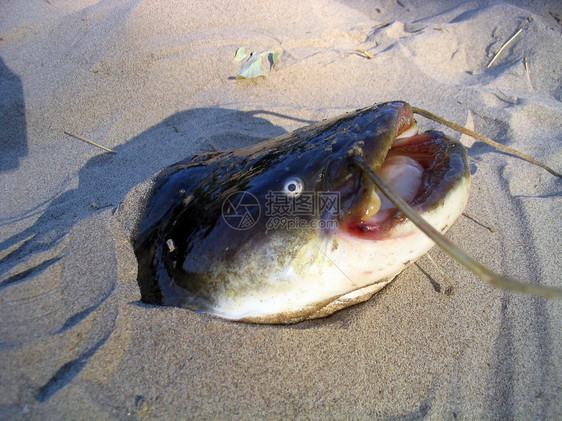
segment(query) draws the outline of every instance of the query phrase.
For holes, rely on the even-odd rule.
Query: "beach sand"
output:
[[[505,292],[487,286],[437,248],[430,254],[452,283],[452,294],[445,294],[447,283],[426,255],[418,263],[432,278],[413,265],[369,301],[324,319],[287,326],[247,325],[225,321],[182,309],[142,305],[136,279],[136,263],[125,224],[120,224],[114,213],[129,191],[161,169],[194,153],[249,145],[316,121],[378,102],[402,100],[431,111],[562,169],[562,5],[556,2],[492,1],[260,1],[39,1],[2,1],[0,14],[0,419],[252,419],[554,419],[562,417],[562,303]],[[543,170],[462,136],[469,149],[473,186],[466,217],[461,217],[446,236],[482,263],[499,272],[531,282],[562,286],[562,214],[560,181]],[[236,49],[243,46],[249,51],[279,51],[279,61],[265,79],[236,80],[241,64],[232,60]],[[116,151],[114,155],[66,135],[64,131],[81,135]],[[488,68],[491,59],[517,30],[523,29]],[[420,117],[422,130],[440,127]],[[357,50],[367,50],[374,58],[368,59]]]

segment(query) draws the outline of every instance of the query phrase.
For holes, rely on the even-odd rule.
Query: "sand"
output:
[[[241,325],[184,310],[142,305],[136,281],[136,263],[126,229],[114,216],[118,206],[133,187],[167,165],[198,152],[249,145],[324,118],[378,102],[401,99],[469,127],[562,170],[561,4],[556,2],[492,1],[287,1],[147,1],[39,0],[32,2],[2,1],[0,14],[0,419],[252,419],[421,419],[553,419],[562,417],[562,303],[500,291],[487,286],[436,248],[430,254],[453,284],[452,295],[445,294],[446,282],[426,256],[419,263],[431,280],[416,265],[406,269],[393,283],[369,301],[324,319],[287,326]],[[562,286],[560,181],[543,170],[462,137],[469,149],[473,187],[466,213],[450,230],[447,237],[494,270],[532,282]],[[279,51],[279,61],[269,76],[256,80],[234,80],[241,67],[232,57],[241,45],[252,51]],[[66,130],[88,138],[116,151],[114,155],[63,134]],[[521,28],[521,32],[487,69],[496,52]],[[420,119],[421,129],[437,128],[437,124]],[[369,60],[356,49],[368,51],[374,57]]]

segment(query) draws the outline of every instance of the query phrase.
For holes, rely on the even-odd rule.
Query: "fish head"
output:
[[[234,320],[270,323],[287,323],[322,316],[365,299],[388,283],[394,276],[429,250],[434,244],[401,214],[352,162],[359,155],[420,214],[442,232],[446,231],[462,213],[468,198],[470,183],[466,152],[461,144],[436,130],[419,134],[410,106],[404,102],[391,102],[360,109],[337,118],[320,122],[247,148],[192,157],[168,168],[158,175],[141,224],[135,245],[139,266],[139,283],[144,302],[186,307]]]

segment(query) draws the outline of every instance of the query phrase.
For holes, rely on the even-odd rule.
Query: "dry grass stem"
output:
[[[364,56],[368,59],[371,59],[375,57],[372,54],[367,51],[359,49],[356,49],[355,52],[359,53],[359,54]]]
[[[116,154],[117,152],[113,150],[98,144],[79,135],[72,133],[71,133],[64,131],[64,134],[81,140],[93,145],[106,151],[112,153]]]
[[[487,66],[487,68],[490,68],[499,56],[516,37],[521,33],[523,29],[521,27],[511,38],[506,41],[494,56]]]
[[[416,107],[412,107],[412,111],[416,114],[420,115],[452,129],[460,133],[462,133],[481,141],[503,152],[513,155],[540,167],[552,174],[558,177],[562,178],[562,174],[556,171],[545,164],[525,154],[514,149],[501,144],[493,140],[457,124],[444,119],[428,111]]]

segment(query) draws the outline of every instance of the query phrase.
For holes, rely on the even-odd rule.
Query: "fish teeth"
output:
[[[381,207],[382,201],[374,186],[369,189],[368,196],[369,194],[368,201],[369,205],[365,211],[365,212],[361,217],[361,221],[364,222],[373,217],[377,213],[378,213]]]
[[[393,141],[393,146],[400,146],[407,143],[407,139],[417,134],[418,134],[418,126],[416,121],[414,120],[411,126],[406,130],[396,137],[394,143]]]

